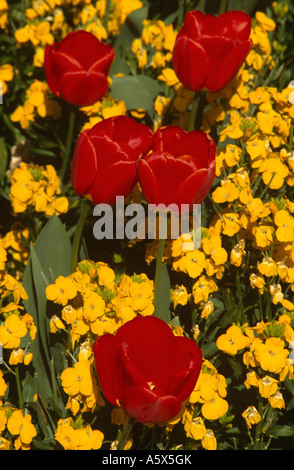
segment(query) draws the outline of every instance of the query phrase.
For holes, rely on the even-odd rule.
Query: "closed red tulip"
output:
[[[201,89],[205,89],[211,92],[217,92],[226,86],[236,74],[252,47],[252,42],[249,38],[251,30],[251,18],[245,13],[241,11],[229,11],[222,14],[217,17],[210,14],[205,14],[200,11],[195,10],[189,12],[186,16],[184,25],[177,36],[173,52],[173,63],[174,69],[179,79],[186,88],[196,92]]]
[[[183,209],[186,212],[188,205],[191,212],[193,204],[200,204],[209,192],[215,175],[215,153],[216,147],[212,138],[207,134],[201,131],[193,131],[189,132],[184,130],[179,127],[170,125],[159,129],[154,135],[152,150],[147,156],[142,156],[137,163],[137,170],[140,184],[146,199],[149,204],[163,204],[167,206],[175,203],[178,213],[182,212],[181,205],[186,205]]]
[[[83,30],[79,30],[70,33],[59,42],[47,47],[45,51],[45,55],[44,64],[47,83],[53,94],[76,106],[86,106],[94,103],[104,96],[108,89],[108,82],[107,77],[114,58],[114,51],[113,47],[100,41],[92,34]]]
[[[139,422],[148,423],[161,423],[173,418],[180,412],[182,403],[190,396],[196,384],[202,366],[202,352],[193,340],[186,337],[175,336],[169,326],[163,320],[150,316],[148,317],[138,317],[124,324],[115,335],[107,334],[97,338],[93,347],[98,378],[105,397],[109,402],[116,406],[121,405],[124,410]]]
[[[143,124],[138,123],[131,118],[122,115],[106,119],[98,123],[91,128],[83,131],[79,138],[75,148],[72,163],[71,181],[74,189],[78,195],[89,195],[94,204],[99,204],[104,203],[112,205],[116,202],[116,196],[128,196],[137,182],[136,161],[141,155],[147,153],[152,145],[153,133],[149,127]]]

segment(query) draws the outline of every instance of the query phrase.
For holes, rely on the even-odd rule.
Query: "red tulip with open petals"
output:
[[[153,133],[149,127],[123,115],[109,118],[99,122],[90,129],[84,130],[80,136],[75,148],[72,163],[71,181],[74,189],[78,195],[89,195],[94,204],[104,204],[114,205],[117,196],[129,196],[137,182],[136,161],[141,155],[147,153],[152,145]]]
[[[186,337],[175,336],[169,326],[161,319],[151,316],[147,317],[137,317],[123,325],[115,335],[107,334],[97,338],[93,347],[98,378],[105,397],[109,402],[116,406],[121,405],[124,410],[139,422],[148,423],[159,423],[167,421],[173,418],[180,412],[182,403],[189,397],[195,386],[200,373],[202,362],[202,352],[193,340]]]
[[[201,89],[205,89],[211,92],[217,92],[226,86],[236,74],[252,47],[252,42],[249,38],[251,31],[251,18],[245,13],[241,11],[229,11],[222,14],[217,17],[210,14],[205,14],[200,11],[195,10],[189,12],[186,16],[184,25],[177,36],[173,52],[173,64],[175,72],[183,85],[187,88],[196,92]]]
[[[108,81],[107,77],[114,58],[114,51],[113,47],[100,41],[92,34],[83,30],[79,30],[70,33],[59,42],[46,47],[44,63],[46,77],[48,85],[54,95],[62,97],[66,101],[72,104],[80,107],[92,104],[105,95],[108,89]]]
[[[137,170],[140,184],[146,199],[148,203],[156,205],[163,204],[167,206],[174,204],[179,214],[193,209],[193,204],[200,204],[207,195],[211,187],[215,174],[215,155],[216,147],[212,138],[207,134],[201,131],[194,131],[188,132],[176,126],[171,125],[158,129],[154,135],[152,148],[152,152],[147,155],[140,158],[137,163]]]

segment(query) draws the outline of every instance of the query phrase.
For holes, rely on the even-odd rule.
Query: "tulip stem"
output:
[[[117,449],[118,450],[123,450],[126,443],[129,437],[131,431],[136,421],[135,419],[131,417],[128,422],[123,431],[118,444]]]
[[[188,129],[188,131],[194,131],[195,129],[197,119],[198,110],[201,96],[201,93],[196,94],[193,101],[191,110],[189,118]]]
[[[74,109],[70,109],[69,118],[68,128],[66,141],[65,152],[64,154],[62,163],[59,174],[61,180],[63,180],[66,174],[68,167],[71,152],[72,144],[74,127],[76,114],[76,110]]]
[[[155,314],[157,313],[158,305],[160,294],[161,281],[163,264],[162,260],[163,256],[165,243],[165,239],[159,239],[156,262],[155,276],[154,287],[154,300]]]
[[[90,206],[88,202],[86,201],[81,212],[74,235],[72,247],[71,264],[71,273],[75,272],[77,266],[78,260],[79,249],[80,247],[83,228],[89,212],[90,210]]]

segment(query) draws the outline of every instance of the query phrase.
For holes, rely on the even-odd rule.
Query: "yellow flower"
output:
[[[284,184],[285,178],[289,175],[289,171],[286,165],[278,158],[267,158],[260,164],[259,170],[262,174],[262,180],[267,186],[268,184],[270,189],[280,189]]]
[[[283,396],[280,392],[277,391],[272,395],[268,397],[268,400],[270,404],[273,408],[277,408],[280,409],[285,408],[285,402]]]
[[[223,351],[230,355],[234,355],[238,353],[237,352],[250,345],[250,339],[242,333],[241,328],[233,324],[225,333],[218,337],[216,343],[218,348]]]
[[[276,234],[276,238],[281,242],[292,242],[294,239],[294,217],[289,214],[286,210],[280,210],[275,213],[274,217],[274,221],[278,228],[277,227]]]
[[[205,257],[204,253],[199,250],[195,250],[184,253],[185,254],[177,259],[173,262],[173,268],[177,271],[186,272],[191,278],[195,278],[199,276],[202,272],[205,267]]]
[[[257,22],[262,28],[265,31],[274,31],[276,26],[275,22],[270,18],[265,15],[266,14],[260,11],[257,11],[255,15]]]
[[[212,260],[214,261],[216,265],[224,264],[227,261],[228,255],[226,251],[221,245],[221,237],[219,236],[212,236],[209,238],[206,237],[202,239],[202,248],[206,255],[210,255]]]
[[[53,315],[50,319],[50,331],[51,333],[55,333],[60,329],[65,329],[65,327],[63,323],[57,315]]]
[[[132,43],[131,49],[132,51],[136,56],[138,63],[139,68],[144,68],[147,63],[147,51],[143,46],[142,41],[140,38],[136,38]]]
[[[262,274],[267,277],[271,277],[275,275],[277,271],[277,266],[275,262],[271,257],[267,256],[265,256],[261,262],[257,264],[258,271]]]
[[[8,316],[3,325],[0,326],[0,342],[4,348],[11,349],[19,347],[21,340],[27,333],[27,328],[25,323],[20,319],[18,315],[12,314]]]
[[[258,387],[260,395],[265,398],[269,398],[269,397],[277,392],[278,386],[278,381],[270,376],[266,375],[266,376],[259,380],[258,383]]]
[[[9,431],[12,435],[19,435],[21,445],[28,446],[32,440],[37,434],[35,427],[31,422],[32,418],[30,414],[23,415],[23,410],[15,410],[9,418],[7,423],[7,427]]]
[[[14,365],[16,365],[23,362],[23,353],[24,353],[23,349],[19,348],[17,349],[15,349],[11,352],[9,360],[9,364]]]
[[[269,249],[270,245],[273,241],[273,240],[272,236],[274,232],[274,228],[269,225],[261,224],[257,226],[253,226],[252,233],[255,239],[255,247],[261,248],[261,249],[265,250]]]
[[[250,429],[251,429],[253,424],[256,424],[260,422],[261,421],[261,417],[260,415],[254,406],[250,406],[242,413],[242,417],[245,419],[247,427]]]
[[[183,305],[183,306],[187,304],[189,300],[189,296],[186,287],[183,285],[179,286],[176,286],[174,290],[173,291],[173,304],[175,309],[177,306],[178,305]]]
[[[84,318],[89,321],[92,322],[96,321],[97,319],[98,318],[103,316],[105,311],[105,302],[100,295],[95,292],[92,292],[84,297],[84,301],[83,314]]]
[[[25,101],[24,105],[23,106],[19,105],[10,117],[12,122],[19,122],[21,126],[23,129],[27,129],[29,126],[30,122],[34,121],[34,108],[32,104],[28,101]]]
[[[254,350],[254,355],[256,359],[259,363],[262,369],[271,372],[275,373],[279,373],[285,367],[289,352],[284,348],[285,344],[283,340],[279,338],[275,337],[271,337],[266,339],[265,343],[261,342],[256,343]]]
[[[166,82],[168,86],[172,87],[172,86],[176,85],[179,81],[173,69],[169,68],[164,68],[166,69],[163,69],[161,74],[157,77],[158,79],[158,80]]]
[[[195,440],[202,440],[206,434],[206,428],[202,418],[200,417],[196,417],[196,418],[189,420],[191,419],[186,419],[185,422],[184,427],[187,437],[189,437]]]
[[[73,396],[77,395],[81,393],[82,395],[89,396],[93,393],[93,387],[90,366],[90,362],[83,360],[74,364],[74,366],[66,369],[61,373],[62,386],[64,390],[68,395]]]
[[[214,420],[218,419],[223,416],[227,412],[229,407],[228,402],[221,397],[218,393],[215,393],[211,401],[207,401],[203,404],[201,408],[201,412],[205,419]]]
[[[64,306],[69,302],[67,301],[74,298],[77,294],[77,290],[75,285],[72,279],[68,277],[59,276],[56,280],[54,284],[52,284],[46,287],[46,295],[47,299]]]
[[[65,450],[77,450],[78,446],[78,436],[75,432],[75,430],[71,424],[73,423],[73,422],[72,418],[67,418],[65,419],[60,419],[57,424],[57,427],[55,435],[55,439],[62,445]]]
[[[246,387],[248,389],[253,386],[257,387],[258,385],[259,380],[260,380],[255,371],[249,371],[246,376],[246,381],[245,379],[244,384]]]
[[[201,276],[197,282],[193,285],[192,293],[194,302],[197,303],[205,302],[207,301],[210,294],[211,293],[217,291],[217,286],[214,281],[210,278],[206,276]]]
[[[213,431],[209,429],[208,428],[204,437],[201,441],[201,443],[204,449],[209,450],[216,450],[217,448],[217,442]]]

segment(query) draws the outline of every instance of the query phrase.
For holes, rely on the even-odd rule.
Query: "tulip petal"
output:
[[[80,63],[84,70],[88,70],[97,62],[97,58],[104,57],[106,54],[109,59],[112,57],[108,57],[110,46],[99,41],[97,37],[90,33],[83,30],[80,30],[69,33],[62,41],[58,42],[57,51],[69,56],[74,56],[75,59]]]
[[[75,149],[72,161],[71,178],[72,183],[73,187],[78,195],[86,194],[88,190],[91,186],[95,178],[96,173],[97,169],[96,154],[94,147],[90,140],[88,135],[88,131],[84,131],[79,138]]]
[[[176,40],[173,52],[173,66],[176,74],[183,85],[188,89],[195,91],[195,92],[201,89],[206,78],[209,68],[209,61],[205,51],[200,44],[187,37],[182,36]]]
[[[200,373],[202,362],[202,351],[197,346],[195,342],[191,340],[187,342],[187,338],[181,337],[176,337],[177,351],[177,361],[175,364],[175,373],[171,375],[171,379],[168,388],[168,393],[178,397],[181,402],[187,399],[193,391]]]
[[[169,377],[171,366],[176,361],[175,337],[171,329],[166,327],[166,323],[156,317],[145,317],[143,323],[140,318],[136,317],[135,319],[129,322],[127,329],[120,328],[116,336],[119,342],[125,342],[128,346],[128,356],[130,360],[134,365],[144,376],[146,382],[152,382],[163,393],[163,387],[167,387],[167,380]]]
[[[78,72],[67,72],[60,76],[59,83],[59,91],[62,98],[67,101],[77,106],[86,106],[92,104],[100,99],[107,92],[108,86],[108,82],[106,76],[101,73],[89,73],[82,71]]]
[[[94,204],[99,204],[104,203],[112,205],[116,202],[116,197],[121,196],[126,197],[133,189],[137,182],[137,176],[135,162],[123,161],[119,161],[100,172],[98,171],[94,180],[91,188],[89,188],[88,192],[91,196]]]
[[[208,37],[203,37],[199,40],[204,48],[209,58],[210,68],[203,86],[211,92],[215,92],[223,88],[234,77],[251,48],[251,44],[248,40],[237,44],[234,40],[228,38]]]
[[[114,356],[117,350],[116,343],[116,335],[106,334],[102,336],[97,338],[93,345],[93,352],[94,350],[96,368],[99,381],[101,388],[106,399],[113,405],[117,405],[118,395],[116,388],[115,375],[112,369],[112,365],[114,362]]]

